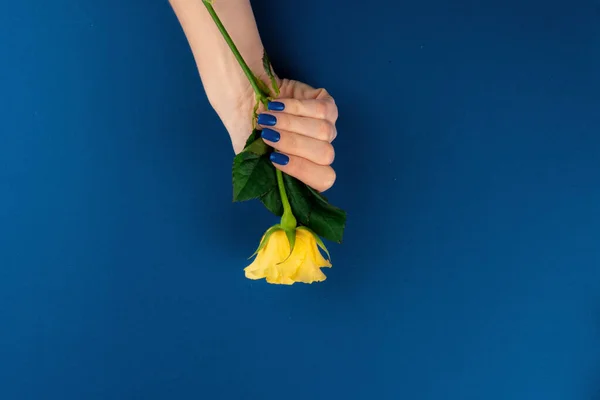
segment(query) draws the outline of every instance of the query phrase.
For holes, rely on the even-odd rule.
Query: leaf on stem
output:
[[[255,76],[255,79],[258,87],[262,93],[262,96],[257,96],[259,97],[259,101],[261,101],[266,108],[268,103],[268,98],[271,97],[271,92],[267,85],[260,79],[259,78]]]
[[[330,204],[324,196],[298,180],[284,173],[283,177],[287,195],[293,212],[295,216],[300,224],[307,227],[317,235],[337,243],[341,243],[345,227],[346,219],[346,212]],[[280,216],[284,213],[280,195],[277,186],[260,197],[260,199],[264,206],[275,215]]]
[[[342,243],[343,233],[345,228],[346,218],[346,212],[330,204],[321,204],[316,204],[311,211],[308,225],[314,232],[323,237],[338,243]]]
[[[257,129],[253,129],[252,133],[250,135],[246,141],[245,145],[244,150],[248,148],[248,146],[254,142],[255,141],[260,139],[261,131]]]
[[[259,137],[260,138],[256,139],[247,144],[243,152],[248,152],[256,155],[261,156],[269,152],[270,151],[270,147]],[[260,131],[257,132],[259,132],[259,136],[260,136]],[[251,139],[250,137],[249,140]]]
[[[252,118],[253,128],[254,132],[257,128],[258,109],[260,104],[260,97],[257,95],[255,95],[255,99],[256,101],[255,105],[253,109]]]
[[[277,216],[283,216],[283,207],[278,187],[274,187],[274,188],[265,193],[260,199],[264,206],[272,213]]]
[[[244,201],[257,198],[262,198],[265,194],[278,190],[275,168],[269,159],[270,147],[260,138],[261,130],[255,129],[250,135],[246,142],[244,150],[235,157],[233,162],[232,173],[234,201]]]
[[[233,200],[237,202],[258,198],[277,186],[275,171],[267,154],[259,155],[246,150],[237,155],[234,159],[232,175],[233,175]]]
[[[307,186],[297,179],[283,173],[283,178],[287,194],[294,216],[304,225],[308,225],[310,213],[313,205],[312,198]]]
[[[276,170],[269,158],[271,148],[260,138],[260,130],[254,130],[248,139],[244,150],[234,158],[233,171],[234,201],[243,201],[258,198],[269,211],[278,216],[282,216],[283,208],[277,183]],[[347,216],[345,211],[330,204],[327,198],[317,191],[287,174],[283,174],[284,183],[293,213],[299,223],[309,228],[317,235],[334,242],[341,243],[343,236]]]
[[[271,82],[271,85],[277,97],[278,96],[280,95],[280,90],[277,84],[274,74],[273,68],[267,53],[265,49],[263,53],[263,59],[262,57],[264,71],[267,73]]]
[[[307,188],[319,202],[327,204],[329,203],[328,199],[321,193],[308,186],[307,187]]]

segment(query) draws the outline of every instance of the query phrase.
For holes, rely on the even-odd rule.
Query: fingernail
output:
[[[274,130],[266,128],[264,128],[261,133],[261,137],[266,140],[272,142],[278,142],[280,139],[280,133]]]
[[[258,119],[258,124],[268,126],[273,126],[277,123],[277,119],[275,116],[268,114],[259,114]]]
[[[281,102],[273,101],[275,102],[269,102],[268,105],[268,110],[275,111],[283,111],[285,108],[285,104]]]
[[[287,165],[289,161],[289,157],[287,155],[280,153],[276,152],[272,152],[270,156],[270,159],[273,163],[281,165]]]

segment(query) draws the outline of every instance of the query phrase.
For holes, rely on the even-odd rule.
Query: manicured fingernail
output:
[[[289,161],[289,157],[287,155],[280,153],[276,152],[272,152],[270,156],[270,159],[273,163],[281,165],[287,165]]]
[[[263,128],[263,129],[261,133],[261,137],[266,140],[272,142],[278,142],[280,139],[280,133],[274,130],[266,128]]]
[[[275,111],[283,111],[285,108],[285,104],[281,102],[273,101],[275,102],[269,102],[268,105],[268,110]]]
[[[274,116],[270,114],[259,114],[258,119],[258,124],[266,126],[274,126],[277,122],[277,118]]]

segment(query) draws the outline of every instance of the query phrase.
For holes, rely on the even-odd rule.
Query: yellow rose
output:
[[[253,280],[265,278],[268,283],[290,285],[296,282],[310,283],[323,281],[327,278],[321,270],[322,267],[332,267],[331,263],[321,255],[318,246],[324,247],[320,239],[305,227],[300,227],[295,230],[295,244],[290,255],[290,242],[284,230],[277,227],[269,230],[263,238],[255,259],[245,270],[246,277]]]

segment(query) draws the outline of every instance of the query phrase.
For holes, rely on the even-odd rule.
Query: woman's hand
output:
[[[281,91],[277,102],[285,108],[265,110],[259,107],[261,115],[260,126],[264,128],[263,139],[278,151],[271,158],[277,168],[319,191],[325,191],[333,185],[336,175],[330,165],[335,157],[331,143],[336,135],[335,124],[338,114],[334,99],[323,89],[316,89],[297,81],[275,78]],[[253,110],[256,103],[255,94],[241,67],[201,1],[170,0],[191,47],[209,101],[229,133],[235,153],[241,152],[253,128],[252,123]],[[269,87],[271,82],[264,71],[262,59],[264,51],[249,0],[215,1],[214,8],[248,66]]]
[[[262,129],[262,139],[277,151],[271,155],[271,160],[276,168],[298,179],[314,189],[321,192],[328,190],[335,183],[336,175],[331,165],[334,161],[335,153],[332,143],[337,134],[335,124],[338,117],[338,110],[334,100],[325,89],[315,89],[301,82],[286,79],[280,81],[280,97],[269,104],[268,110],[259,110],[258,124]],[[253,101],[243,101],[241,98],[233,118],[242,120],[233,121],[225,115],[220,115],[229,131],[236,154],[240,152],[251,131],[249,116],[253,107]],[[248,91],[249,98],[253,99],[252,92]]]

